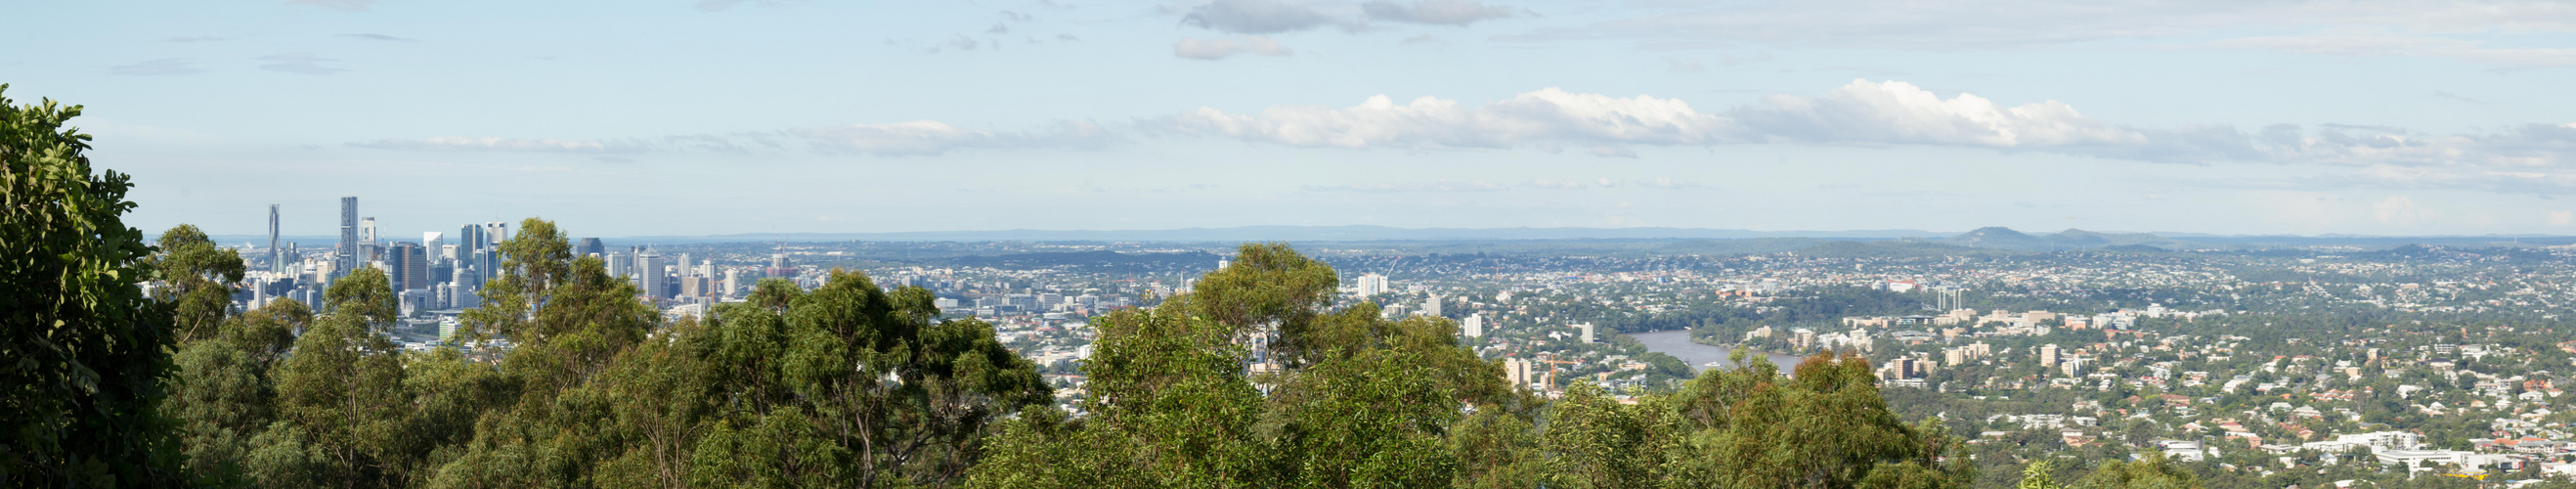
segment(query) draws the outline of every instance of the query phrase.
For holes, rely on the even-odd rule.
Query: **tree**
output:
[[[160,303],[171,309],[180,343],[213,334],[229,313],[233,290],[231,285],[243,279],[246,268],[237,251],[222,248],[211,241],[203,232],[193,225],[180,224],[161,234],[157,251],[147,263],[152,277],[160,286],[152,295]]]
[[[2077,487],[2085,489],[2198,489],[2202,486],[2195,475],[2175,465],[2161,452],[2150,452],[2146,458],[2134,461],[2109,460],[2089,474]]]
[[[823,288],[790,297],[763,297],[723,308],[702,328],[678,340],[695,364],[714,366],[718,379],[704,398],[735,401],[730,405],[710,406],[711,422],[696,447],[689,480],[695,484],[740,483],[762,485],[877,487],[903,484],[950,485],[982,458],[984,439],[999,418],[1052,400],[1052,390],[1037,374],[1035,365],[997,342],[991,326],[975,319],[932,322],[938,314],[929,291],[910,286],[887,293],[862,274],[834,270]],[[763,292],[795,290],[766,285]],[[755,305],[783,303],[784,309]]]
[[[275,420],[276,394],[273,366],[288,352],[294,341],[293,331],[309,326],[312,317],[306,305],[293,300],[278,300],[256,310],[225,320],[215,336],[186,343],[174,356],[180,372],[162,411],[180,423],[187,470],[200,484],[215,486],[241,486],[249,484],[248,457],[257,446],[250,442]]]
[[[1276,486],[1282,469],[1252,429],[1261,414],[1262,393],[1245,376],[1246,349],[1233,343],[1231,329],[1167,304],[1152,310],[1120,310],[1094,320],[1100,334],[1092,356],[1082,361],[1092,395],[1081,406],[1089,416],[1076,421],[1050,409],[1027,410],[1017,419],[1006,421],[985,463],[975,468],[970,487],[1111,487],[1174,486],[1219,487]]]
[[[401,485],[416,468],[406,462],[418,457],[412,449],[415,438],[404,429],[411,415],[413,399],[404,383],[406,373],[399,348],[380,331],[390,328],[395,306],[387,276],[374,268],[361,268],[333,283],[326,293],[326,310],[296,342],[293,354],[277,367],[278,415],[292,430],[293,441],[323,455],[328,464],[318,467],[301,458],[293,465],[323,470],[303,479],[328,481],[341,487]],[[287,470],[271,467],[264,471],[273,474]]]
[[[1525,400],[1502,383],[1500,364],[1484,361],[1457,344],[1456,325],[1439,318],[1381,319],[1376,305],[1365,303],[1327,312],[1337,275],[1329,268],[1276,243],[1243,245],[1233,265],[1208,275],[1195,290],[1174,296],[1150,310],[1122,310],[1094,320],[1100,333],[1081,369],[1091,377],[1081,419],[1051,409],[1028,412],[1004,425],[987,461],[969,482],[977,487],[1209,486],[1408,487],[1465,482],[1498,485],[1535,481],[1542,468],[1524,457],[1535,452],[1528,414],[1511,409]],[[1475,437],[1453,440],[1449,430],[1464,425]]]
[[[183,480],[172,423],[158,412],[166,381],[174,372],[170,352],[176,337],[169,315],[151,303],[138,284],[148,276],[143,261],[151,252],[140,231],[126,226],[120,218],[136,206],[124,197],[132,187],[129,176],[112,171],[94,172],[85,152],[92,137],[62,125],[82,112],[79,106],[63,107],[52,101],[21,106],[0,95],[0,322],[5,322],[5,337],[0,337],[0,486],[167,486]]]

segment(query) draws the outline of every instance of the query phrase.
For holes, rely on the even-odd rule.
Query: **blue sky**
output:
[[[792,1],[522,2],[321,0],[280,2],[13,2],[0,8],[13,22],[0,38],[0,81],[21,104],[46,97],[89,107],[79,125],[97,136],[96,162],[137,176],[135,225],[152,231],[185,221],[222,235],[264,232],[266,204],[284,204],[287,234],[334,234],[337,197],[355,194],[391,234],[450,229],[459,223],[540,215],[594,236],[1367,224],[1407,227],[1692,227],[1770,230],[2014,228],[2305,234],[2576,233],[2576,3],[2466,1],[1694,1],[1326,0],[861,2]]]

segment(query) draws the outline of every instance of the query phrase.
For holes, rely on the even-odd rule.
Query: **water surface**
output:
[[[1690,341],[1689,330],[1669,330],[1644,333],[1634,333],[1627,335],[1638,340],[1651,351],[1663,353],[1673,356],[1694,367],[1694,371],[1702,371],[1719,366],[1731,366],[1726,362],[1732,348],[1701,344]],[[1797,356],[1782,354],[1766,354],[1770,361],[1784,371],[1791,370],[1802,358]]]

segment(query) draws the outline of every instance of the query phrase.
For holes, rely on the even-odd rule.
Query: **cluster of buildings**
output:
[[[278,206],[270,206],[270,246],[250,254],[256,268],[246,274],[240,306],[255,308],[279,299],[294,299],[318,310],[324,306],[324,295],[333,283],[362,268],[374,268],[384,272],[406,318],[474,307],[479,303],[478,290],[488,278],[503,267],[504,259],[499,246],[509,238],[509,224],[496,222],[462,224],[452,236],[442,232],[426,232],[418,242],[381,235],[375,217],[360,217],[357,197],[341,198],[339,243],[331,249],[307,251],[295,244],[280,242]]]

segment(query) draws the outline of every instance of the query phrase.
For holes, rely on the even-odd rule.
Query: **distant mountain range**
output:
[[[628,240],[759,241],[771,240],[808,241],[1150,241],[1177,242],[1306,241],[1424,241],[1578,239],[1739,239],[1774,238],[1882,239],[1947,237],[1949,233],[1915,230],[1780,231],[1653,227],[1621,228],[1406,228],[1366,225],[1341,226],[1256,226],[1149,230],[1029,230],[899,232],[881,233],[800,233],[770,234],[754,233],[708,236],[650,236],[622,238]]]
[[[1780,231],[1660,227],[1612,228],[1407,228],[1355,225],[1351,226],[1258,226],[1148,230],[1022,230],[859,233],[756,233],[690,236],[635,236],[603,239],[611,245],[778,241],[1062,241],[1217,242],[1277,241],[1302,242],[1471,242],[1475,241],[1570,242],[1669,242],[1680,248],[1740,249],[1744,252],[1778,248],[1796,249],[1834,241],[1892,241],[1939,244],[1967,248],[2037,251],[2123,247],[2174,250],[2322,246],[2384,248],[2413,244],[2485,246],[2504,245],[2576,245],[2576,236],[2520,235],[2453,236],[2269,235],[2222,235],[2191,233],[2111,233],[2073,229],[2036,235],[2002,227],[1989,227],[1958,233],[1912,230]],[[283,238],[307,248],[329,249],[337,236],[287,236]],[[266,243],[265,235],[211,235],[222,244]]]
[[[2071,229],[2051,234],[2033,235],[2002,227],[1986,227],[1941,240],[1940,243],[1969,247],[2039,251],[2065,249],[2085,249],[2121,246],[2147,246],[2165,249],[2207,247],[2148,233],[2105,233]]]

